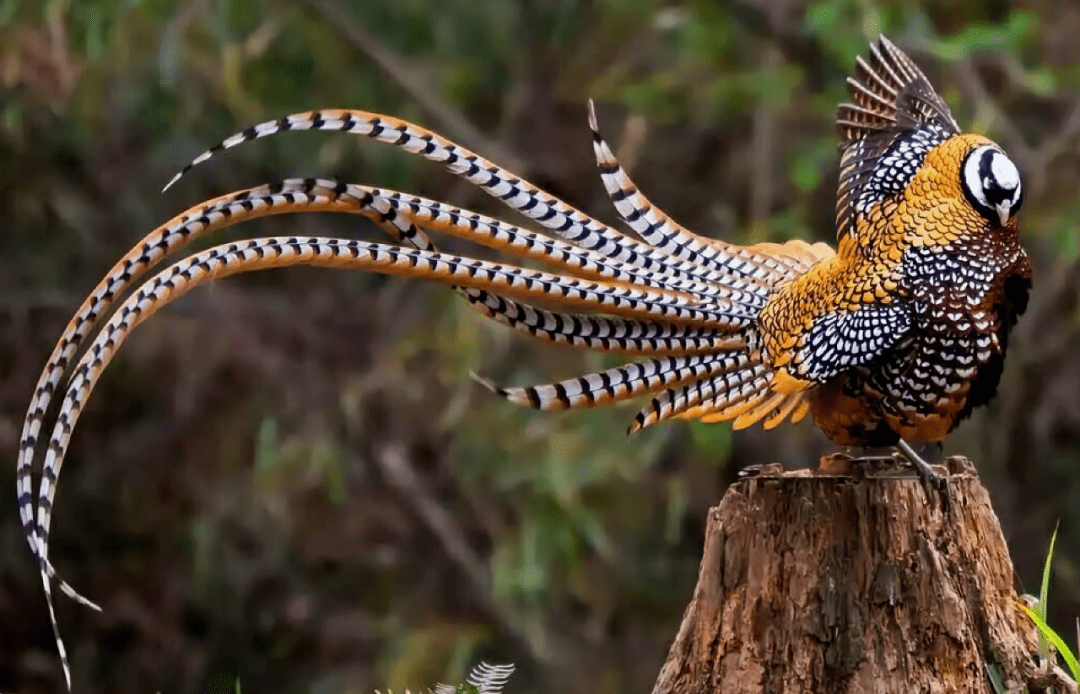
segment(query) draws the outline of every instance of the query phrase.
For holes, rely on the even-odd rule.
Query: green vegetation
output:
[[[1029,604],[1020,605],[1038,629],[1040,645],[1039,652],[1043,668],[1048,671],[1053,669],[1057,664],[1056,654],[1060,654],[1074,682],[1080,682],[1080,663],[1065,642],[1063,638],[1046,623],[1050,580],[1058,529],[1054,529],[1043,567],[1039,596]],[[992,688],[995,694],[1008,694],[1009,690],[997,669],[991,667],[988,671]],[[1077,648],[1080,653],[1080,618],[1077,622]],[[1028,694],[1026,688],[1018,694]]]
[[[1061,637],[1046,623],[1048,604],[1048,596],[1052,562],[1057,535],[1057,528],[1052,535],[1044,566],[1039,598],[1033,607],[1024,606],[1025,611],[1031,618],[1038,628],[1040,636],[1040,654],[1049,668],[1054,662],[1054,652],[1059,653],[1069,669],[1074,680],[1080,682],[1080,663]],[[1078,629],[1078,637],[1077,646],[1080,653],[1080,629]]]
[[[807,4],[641,0],[191,0],[0,0],[0,460],[14,461],[18,430],[38,371],[74,308],[115,259],[158,223],[211,195],[292,176],[321,175],[406,190],[507,217],[495,202],[415,157],[346,135],[295,133],[258,141],[219,157],[161,196],[160,187],[201,150],[249,124],[316,107],[357,107],[415,120],[501,163],[604,220],[615,219],[593,165],[584,103],[596,99],[601,126],[641,189],[682,223],[699,232],[734,241],[833,238],[836,165],[832,117],[855,59],[879,31],[913,53],[968,128],[998,139],[1025,172],[1024,235],[1037,266],[1032,306],[1015,333],[998,400],[946,441],[946,451],[971,456],[992,493],[1021,576],[1038,570],[1043,529],[1061,516],[1054,609],[1038,615],[1060,632],[1080,610],[1080,407],[1080,267],[1080,141],[1080,17],[1068,0],[1032,0],[1013,10],[1006,3],[822,0]],[[633,408],[554,414],[521,410],[474,386],[469,371],[512,384],[545,382],[616,363],[596,355],[539,346],[479,319],[448,291],[414,282],[298,268],[225,280],[187,297],[140,328],[107,373],[74,440],[55,516],[53,557],[64,576],[105,607],[103,617],[60,607],[79,691],[202,693],[213,675],[238,672],[248,692],[340,694],[463,679],[480,658],[521,663],[515,692],[643,691],[655,677],[696,577],[706,512],[742,465],[776,461],[795,467],[833,449],[808,423],[768,432],[678,422],[626,438]],[[11,625],[0,653],[0,691],[56,691],[61,677],[36,575],[9,499],[0,527],[10,577],[0,584],[0,624]],[[308,215],[254,222],[221,237],[294,233],[381,236],[355,219]],[[0,490],[14,490],[13,464],[0,465]]]

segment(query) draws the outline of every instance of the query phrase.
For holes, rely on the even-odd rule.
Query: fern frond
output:
[[[433,694],[499,694],[505,686],[515,669],[514,664],[492,665],[481,661],[468,675],[464,684],[455,686],[444,684],[438,684]]]

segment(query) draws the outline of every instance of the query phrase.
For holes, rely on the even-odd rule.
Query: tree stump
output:
[[[784,473],[779,465],[765,466],[730,487],[719,506],[711,508],[698,584],[654,689],[653,694],[819,694],[992,692],[986,669],[994,667],[1008,687],[1029,686],[1032,693],[1045,690],[1048,675],[1038,665],[1038,632],[1023,612],[1014,585],[1013,567],[1000,526],[972,464],[964,458],[950,458],[944,466],[950,492],[948,502],[936,491],[929,501],[920,482],[893,464],[875,471],[842,455],[822,459],[817,469]]]

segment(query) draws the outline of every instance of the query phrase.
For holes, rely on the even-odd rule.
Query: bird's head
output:
[[[1007,227],[1020,207],[1023,199],[1022,183],[1018,168],[999,146],[991,142],[972,146],[963,161],[961,172],[961,187],[967,200],[978,213],[991,223]]]
[[[906,219],[909,233],[915,233],[931,245],[948,244],[959,239],[1001,230],[1014,234],[1017,229],[1016,215],[1022,203],[1023,191],[1020,173],[1016,165],[997,144],[980,135],[962,134],[951,136],[930,149],[920,163],[905,189],[899,213]]]

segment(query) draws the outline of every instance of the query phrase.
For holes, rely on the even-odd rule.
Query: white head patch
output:
[[[991,174],[1001,188],[1007,190],[1017,190],[1020,186],[1020,177],[1019,172],[1014,163],[1002,152],[995,150],[991,150],[990,159],[990,168]]]

